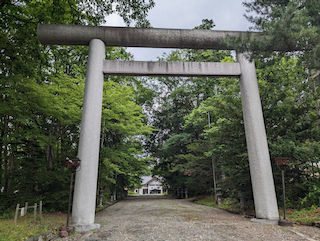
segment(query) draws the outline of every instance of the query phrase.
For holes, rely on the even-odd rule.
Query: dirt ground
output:
[[[96,223],[101,223],[101,229],[88,234],[84,240],[112,240],[116,241],[125,240],[189,240],[270,240],[274,241],[279,240],[320,240],[320,228],[301,226],[295,226],[292,228],[281,227],[277,225],[272,225],[256,223],[251,222],[250,219],[218,209],[193,203],[187,200],[176,199],[155,195],[146,195],[129,197],[115,204],[100,212],[96,216]]]

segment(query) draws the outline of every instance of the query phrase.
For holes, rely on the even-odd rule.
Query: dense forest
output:
[[[43,201],[44,208],[49,211],[66,209],[68,200],[68,184],[70,180],[70,174],[64,165],[66,157],[75,158],[77,154],[82,108],[88,50],[87,46],[42,46],[37,39],[36,29],[39,23],[97,25],[103,24],[106,15],[116,12],[129,24],[139,27],[150,27],[146,17],[147,11],[154,5],[153,1],[138,0],[130,1],[84,1],[80,0],[62,1],[1,1],[0,10],[1,80],[0,84],[1,92],[1,129],[0,134],[1,148],[0,177],[1,197],[0,206],[2,213],[18,203]],[[106,77],[104,89],[99,177],[99,188],[108,195],[111,191],[125,187],[129,188],[139,181],[139,176],[146,172],[149,158],[144,157],[142,142],[144,135],[152,132],[152,127],[148,126],[142,107],[148,104],[152,92],[143,86],[137,78]],[[108,47],[106,51],[106,59],[128,60],[133,58],[124,48]]]
[[[46,211],[63,210],[67,208],[70,174],[64,165],[65,157],[76,158],[80,127],[88,50],[87,46],[43,46],[37,41],[36,28],[39,23],[102,25],[106,15],[116,12],[122,17],[128,26],[151,27],[146,14],[155,4],[154,0],[100,1],[71,0],[67,1],[25,1],[7,0],[0,3],[1,72],[0,79],[1,96],[0,107],[0,148],[0,214],[10,212],[17,203],[42,201]],[[105,202],[111,195],[140,186],[140,175],[152,173],[163,177],[165,187],[174,195],[180,197],[182,191],[188,190],[189,196],[206,195],[213,193],[213,162],[217,185],[223,192],[223,198],[234,198],[252,203],[252,192],[238,78],[122,77],[105,76],[101,134],[98,187],[97,195],[102,194]],[[289,206],[297,208],[320,204],[319,156],[320,152],[320,112],[319,108],[320,88],[320,45],[318,40],[320,36],[320,4],[317,0],[305,1],[293,1],[257,0],[244,3],[248,10],[247,17],[261,34],[260,39],[249,35],[227,39],[226,43],[238,51],[252,53],[248,58],[255,59],[260,92],[274,177],[279,205],[282,195],[280,171],[273,162],[275,157],[290,157],[290,164],[286,171],[287,202]],[[199,50],[182,49],[159,57],[159,61],[224,62],[235,62],[234,53],[229,51]],[[124,48],[108,47],[106,51],[106,60],[132,60],[133,56]],[[214,29],[214,21],[205,19],[196,29]],[[277,51],[270,51],[270,46],[274,46]]]

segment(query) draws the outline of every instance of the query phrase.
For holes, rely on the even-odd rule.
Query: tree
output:
[[[0,2],[0,47],[1,51],[0,84],[1,93],[0,104],[0,145],[1,149],[0,174],[0,186],[4,191],[1,196],[11,197],[9,205],[16,204],[11,202],[31,201],[43,195],[48,209],[52,207],[64,208],[53,202],[61,200],[68,192],[62,191],[59,187],[68,185],[69,174],[63,168],[63,162],[66,156],[76,156],[83,95],[83,90],[88,50],[87,46],[43,46],[38,42],[36,32],[37,25],[42,23],[53,24],[71,24],[98,25],[104,23],[106,15],[115,12],[122,16],[127,24],[132,24],[143,27],[148,27],[147,11],[154,6],[154,1],[137,0],[116,2],[112,0],[98,1],[82,1],[78,0],[64,1],[28,1],[6,0]],[[128,55],[123,48],[107,48],[107,58],[127,59]]]
[[[167,78],[158,78],[159,97],[155,102],[155,110],[153,114],[153,120],[152,124],[159,130],[150,137],[151,140],[149,150],[158,158],[158,162],[155,166],[153,172],[164,177],[167,184],[172,190],[177,191],[180,197],[181,190],[188,189],[189,195],[196,195],[209,193],[213,185],[211,161],[211,157],[207,155],[209,145],[208,141],[204,139],[203,131],[208,122],[204,120],[188,125],[186,119],[194,109],[199,108],[204,101],[214,95],[220,79],[216,78],[187,78],[169,77]],[[231,58],[229,51],[197,50],[176,50],[165,56],[160,60],[169,61],[217,62]],[[197,28],[209,29],[215,25],[212,20],[203,20],[203,23]]]
[[[300,206],[300,200],[308,194],[309,190],[318,180],[315,174],[320,171],[315,165],[318,161],[317,155],[319,134],[317,129],[312,89],[305,77],[305,72],[298,64],[298,60],[294,58],[282,58],[275,55],[269,62],[263,61],[257,61],[257,73],[268,140],[278,196],[282,194],[280,173],[273,161],[275,157],[286,156],[291,157],[291,164],[287,172],[287,198],[291,201],[290,205]],[[222,187],[225,197],[238,197],[239,190],[248,200],[252,199],[252,194],[248,159],[246,147],[238,79],[223,79],[219,82],[217,93],[203,102],[200,107],[193,110],[186,118],[186,125],[197,125],[207,119],[205,112],[209,111],[211,116],[211,129],[206,132],[206,138],[209,142],[207,155],[217,157],[218,171],[226,178],[218,180],[218,184]]]
[[[253,57],[257,58],[263,56],[265,57],[272,54],[273,50],[279,51],[279,53],[293,52],[300,57],[299,60],[309,71],[320,70],[320,45],[318,40],[320,35],[320,19],[319,15],[320,5],[319,1],[315,0],[306,1],[292,0],[285,0],[281,1],[275,0],[256,0],[251,2],[246,1],[243,3],[249,13],[254,13],[254,16],[246,15],[247,19],[254,24],[253,30],[259,31],[259,39],[249,35],[233,39],[229,43],[241,52],[246,51],[252,51]]]
[[[249,34],[227,39],[227,43],[238,51],[249,53],[250,59],[255,58],[256,62],[263,71],[259,73],[261,78],[259,84],[263,105],[271,156],[287,155],[293,157],[292,174],[292,180],[299,180],[302,184],[311,177],[306,170],[315,169],[315,163],[319,162],[312,154],[316,152],[320,129],[319,92],[319,81],[315,81],[317,76],[320,81],[319,60],[319,26],[320,22],[319,13],[320,5],[319,1],[306,1],[286,0],[282,1],[268,0],[255,0],[242,3],[247,7],[247,19],[255,26],[251,29],[259,32],[258,36]],[[306,191],[305,186],[292,183],[290,199],[296,201],[304,195]],[[250,17],[250,13],[255,14]]]
[[[270,91],[269,98],[273,95],[277,97],[279,93],[287,100],[291,99],[291,105],[279,105],[284,107],[285,111],[290,113],[282,118],[280,112],[276,113],[277,117],[270,127],[270,134],[275,129],[280,130],[279,126],[283,126],[282,132],[274,140],[274,144],[270,145],[271,154],[274,150],[279,155],[282,151],[293,157],[298,164],[292,172],[296,175],[292,180],[297,180],[300,178],[302,184],[307,180],[313,179],[313,183],[317,182],[314,177],[315,170],[315,166],[318,161],[314,154],[318,148],[318,141],[320,130],[319,94],[320,66],[320,45],[318,40],[320,35],[320,19],[319,15],[320,5],[319,1],[314,0],[308,1],[284,0],[286,1],[262,0],[249,1],[243,2],[247,8],[249,13],[254,13],[254,16],[247,16],[247,19],[255,25],[253,29],[259,31],[260,38],[245,37],[234,39],[229,43],[233,42],[239,51],[252,51],[251,57],[259,58],[270,63],[274,63],[278,60],[275,56],[272,50],[277,50],[276,54],[287,59],[291,56],[299,57],[297,62],[292,63],[292,59],[287,62],[288,66],[284,69],[277,70],[277,72],[287,73],[289,68],[295,68],[300,70],[299,76],[303,76],[304,79],[297,83],[296,79],[286,79],[285,85],[279,88],[289,90],[291,94],[274,89]],[[291,188],[296,191],[295,199],[305,194],[307,185],[300,185],[299,188]],[[297,168],[303,168],[302,170],[313,170],[311,175],[304,172],[300,173]],[[268,76],[267,82],[274,81],[273,76]],[[290,128],[285,129],[290,122]],[[287,93],[291,97],[285,96]],[[285,88],[291,86],[291,88]]]
[[[192,126],[202,122],[208,122],[207,112],[211,113],[210,114],[211,127],[208,131],[208,127],[203,129],[203,140],[194,146],[204,146],[203,143],[207,143],[202,155],[209,157],[214,158],[216,164],[215,168],[218,186],[223,189],[225,197],[234,197],[238,198],[238,192],[242,192],[248,199],[252,198],[251,182],[250,180],[248,158],[246,148],[245,135],[242,112],[239,84],[237,79],[233,78],[221,78],[217,86],[215,94],[207,99],[197,108],[192,111],[186,118],[186,126]],[[209,160],[207,157],[206,162],[211,164]]]
[[[143,136],[152,132],[153,128],[147,125],[143,122],[144,118],[141,107],[135,101],[135,96],[133,87],[126,85],[122,85],[110,80],[104,83],[103,111],[102,112],[102,129],[101,148],[99,174],[99,178],[100,194],[106,193],[105,197],[109,197],[111,192],[114,191],[121,196],[123,192],[124,188],[131,188],[136,184],[140,184],[140,180],[139,176],[147,169],[148,159],[143,157]]]
[[[319,136],[317,121],[316,109],[314,103],[314,94],[313,87],[306,78],[307,74],[300,65],[298,59],[294,58],[284,58],[274,55],[270,62],[266,61],[257,63],[257,73],[259,81],[260,91],[268,138],[270,155],[273,166],[274,176],[276,184],[276,189],[278,197],[282,195],[281,184],[281,176],[280,171],[274,164],[274,157],[286,156],[291,157],[291,164],[286,174],[287,182],[286,186],[287,192],[287,197],[295,207],[299,207],[301,199],[308,194],[308,186],[306,183],[313,183],[317,182],[315,174],[319,169],[316,170],[316,163],[318,163],[317,155]]]

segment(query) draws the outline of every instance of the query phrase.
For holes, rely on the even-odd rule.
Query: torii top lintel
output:
[[[231,50],[228,46],[225,45],[222,40],[228,36],[237,36],[248,33],[247,32],[235,31],[227,31],[205,30],[196,29],[192,30],[178,29],[141,28],[121,27],[91,26],[73,25],[42,24],[38,26],[37,32],[39,41],[43,44],[66,45],[88,45],[92,39],[100,39],[104,42],[106,46],[137,47],[166,48],[179,48],[202,49]]]

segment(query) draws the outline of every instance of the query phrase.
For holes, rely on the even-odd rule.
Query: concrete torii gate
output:
[[[233,76],[240,77],[240,86],[244,120],[247,144],[256,215],[255,221],[269,223],[277,223],[279,216],[265,128],[254,62],[249,62],[243,54],[237,54],[237,63],[190,62],[154,62],[132,61],[115,61],[105,60],[105,46],[147,47],[162,48],[180,48],[230,50],[227,46],[223,45],[222,40],[228,36],[238,36],[247,32],[202,30],[152,29],[145,29],[118,27],[106,27],[63,25],[39,25],[37,30],[40,43],[44,44],[67,45],[89,45],[89,52],[81,127],[78,156],[82,160],[81,169],[76,176],[73,204],[72,223],[79,230],[88,230],[98,228],[100,224],[94,224],[98,167],[103,88],[103,74],[113,75],[146,76],[196,76],[200,77],[217,76]]]

